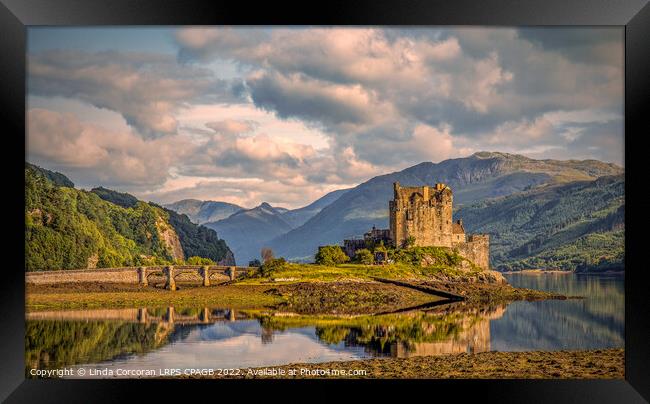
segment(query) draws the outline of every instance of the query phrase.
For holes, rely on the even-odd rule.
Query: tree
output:
[[[336,265],[344,263],[349,261],[349,257],[343,251],[340,246],[336,245],[332,245],[326,246],[319,247],[319,250],[315,257],[316,263],[322,265]]]
[[[374,257],[373,253],[369,250],[364,248],[365,249],[360,249],[356,251],[355,256],[355,261],[365,265],[370,265],[374,264]]]
[[[261,264],[260,260],[256,259],[249,261],[248,266],[251,267],[260,267],[261,265]]]
[[[274,254],[272,249],[267,247],[265,247],[261,249],[261,253],[262,262],[266,263],[271,260],[274,259]]]
[[[262,276],[267,277],[271,275],[275,272],[281,270],[285,267],[287,263],[284,258],[281,257],[276,259],[272,258],[265,262],[260,268],[260,272]]]
[[[409,248],[414,246],[416,241],[415,237],[414,236],[410,236],[405,239],[404,244],[405,248]]]
[[[212,259],[197,256],[193,256],[187,259],[187,264],[190,265],[215,265],[215,263]]]

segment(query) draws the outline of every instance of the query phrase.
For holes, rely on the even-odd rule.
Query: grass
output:
[[[240,281],[239,284],[262,284],[272,282],[288,283],[305,282],[361,281],[370,281],[377,277],[391,279],[425,280],[437,275],[456,276],[473,276],[479,271],[470,271],[464,272],[459,269],[443,265],[422,267],[403,263],[384,265],[342,264],[334,266],[311,264],[288,263],[281,268],[275,270],[266,277],[253,277]]]
[[[173,292],[159,288],[125,284],[86,284],[76,283],[53,285],[27,285],[26,306],[27,311],[67,309],[114,308],[133,307],[214,307],[240,309],[267,308],[283,309],[301,313],[370,313],[390,311],[402,308],[420,305],[438,300],[436,296],[397,286],[366,282],[334,282],[320,283],[315,282],[281,285],[264,285],[236,284],[225,286],[202,287],[197,285],[179,284],[181,289]]]
[[[187,306],[225,307],[234,309],[273,306],[285,301],[280,295],[265,293],[270,287],[251,285],[240,285],[201,287],[195,287],[184,285],[180,285],[182,289],[173,292],[152,287],[141,287],[134,285],[109,285],[63,284],[55,287],[33,286],[27,286],[26,303],[26,309],[31,311],[35,310],[56,309],[142,307]]]
[[[296,282],[366,281],[370,281],[377,277],[390,279],[413,280],[424,280],[437,277],[456,278],[460,281],[475,277],[480,273],[481,269],[452,249],[444,247],[410,247],[398,250],[388,249],[388,256],[394,263],[383,265],[366,265],[358,263],[348,263],[336,265],[289,263],[281,259],[262,265],[261,272],[239,282],[241,284],[257,284],[273,282],[289,283]]]

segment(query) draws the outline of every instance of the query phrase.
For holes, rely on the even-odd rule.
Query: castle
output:
[[[374,228],[369,232],[364,234],[364,240],[344,240],[344,252],[352,258],[358,249],[365,248],[370,243],[383,243],[400,249],[410,243],[416,246],[433,246],[446,247],[456,250],[462,256],[472,261],[478,266],[485,270],[489,269],[489,236],[482,234],[466,235],[463,225],[462,220],[452,221],[453,191],[445,184],[437,183],[433,186],[403,187],[397,182],[393,184],[394,190],[393,200],[389,201],[389,217],[390,229],[378,229]]]

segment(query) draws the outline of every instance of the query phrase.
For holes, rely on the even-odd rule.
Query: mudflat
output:
[[[485,352],[473,354],[466,353],[435,356],[422,356],[402,358],[388,358],[320,363],[302,363],[263,368],[243,369],[236,375],[213,375],[214,378],[371,378],[433,379],[497,378],[505,379],[624,379],[624,349],[600,349],[598,350],[510,352]],[[273,375],[273,369],[283,372],[282,376]]]

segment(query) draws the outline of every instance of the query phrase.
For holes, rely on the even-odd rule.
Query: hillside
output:
[[[615,165],[592,160],[579,161],[535,160],[522,156],[503,153],[480,152],[468,157],[447,160],[437,163],[425,162],[398,172],[375,177],[349,190],[302,225],[272,240],[269,244],[277,254],[291,259],[310,260],[319,245],[340,243],[344,238],[362,235],[374,225],[381,228],[388,228],[388,202],[392,197],[392,183],[397,181],[404,185],[416,186],[441,182],[448,184],[454,191],[454,206],[458,206],[489,198],[505,196],[547,185],[592,180],[600,176],[622,174],[622,168]]]
[[[178,213],[187,215],[191,221],[197,224],[202,224],[210,222],[214,222],[226,218],[240,210],[245,209],[240,206],[226,202],[212,201],[204,201],[193,199],[185,199],[163,206]]]
[[[487,233],[491,235],[492,265],[501,270],[511,270],[537,268],[554,268],[583,271],[622,270],[624,261],[624,175],[605,176],[593,181],[583,181],[543,187],[506,197],[488,200],[461,207],[454,213],[454,217],[462,217],[467,232]]]
[[[265,246],[265,242],[292,229],[292,226],[282,217],[285,212],[281,210],[277,210],[267,203],[264,203],[252,209],[242,210],[222,220],[204,224],[208,227],[216,231],[220,237],[227,241],[235,256],[239,265],[247,265],[250,260],[259,259],[261,248]]]
[[[232,261],[232,254],[223,240],[219,240],[213,231],[193,225],[186,219],[155,205],[139,201],[132,205],[132,196],[101,188],[89,192],[58,184],[67,184],[69,180],[58,172],[56,184],[43,170],[27,164],[25,170],[25,270],[44,270],[145,265],[170,262],[197,254],[218,261],[223,260]],[[103,199],[113,200],[131,205],[127,208]]]
[[[122,193],[102,187],[97,187],[90,190],[104,200],[125,208],[132,208],[138,205],[139,200],[135,197],[127,193]]]
[[[74,188],[74,183],[68,178],[64,175],[58,172],[51,171],[37,166],[26,162],[24,168],[32,170],[46,178],[54,184],[58,186]]]

